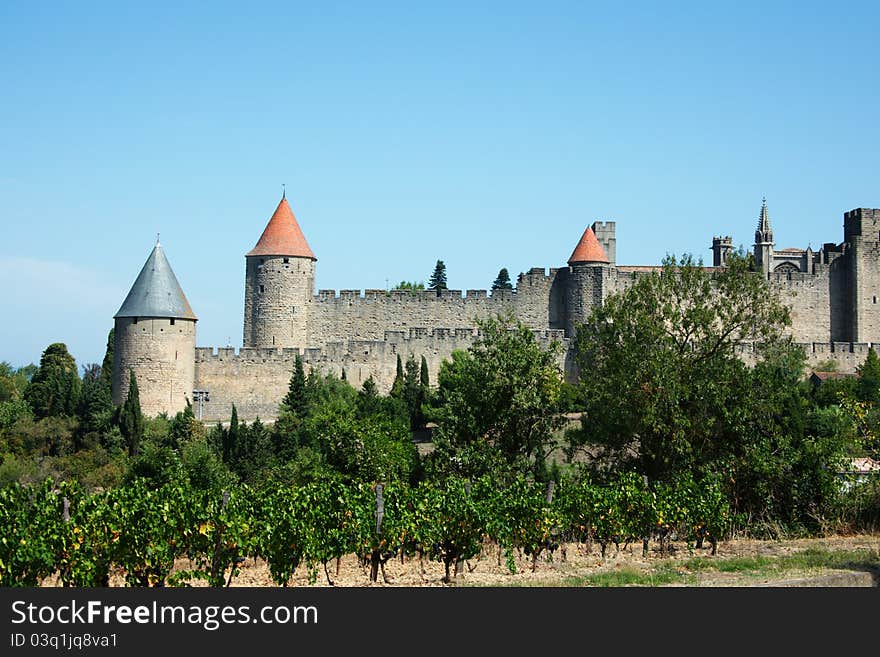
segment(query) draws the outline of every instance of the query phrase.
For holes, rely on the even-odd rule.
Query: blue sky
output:
[[[385,288],[403,280],[427,280],[437,259],[445,260],[451,289],[488,288],[502,266],[513,276],[532,267],[563,266],[585,227],[595,220],[616,220],[619,264],[658,264],[666,253],[693,253],[709,260],[712,235],[731,234],[735,245],[751,245],[762,196],[766,194],[778,248],[841,241],[843,212],[856,207],[880,207],[876,159],[878,150],[877,3],[704,3],[357,3],[84,3],[0,3],[0,276],[4,321],[0,322],[0,358],[17,366],[36,361],[49,342],[64,341],[79,364],[100,361],[112,319],[155,242],[157,233],[198,318],[199,346],[241,346],[245,252],[252,248],[280,198],[282,184],[317,260],[318,289]]]

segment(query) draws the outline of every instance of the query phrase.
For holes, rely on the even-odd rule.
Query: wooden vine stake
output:
[[[370,578],[372,582],[376,582],[380,565],[381,551],[378,546],[381,539],[382,527],[384,516],[383,484],[379,483],[375,485],[376,503],[376,527],[375,531],[376,537],[376,547],[373,551],[371,557],[371,569]]]

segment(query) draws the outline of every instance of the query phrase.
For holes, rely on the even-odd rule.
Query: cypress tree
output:
[[[137,455],[144,431],[144,420],[141,410],[137,382],[133,370],[130,370],[130,378],[128,395],[121,408],[119,420],[119,428],[125,440],[129,455],[133,457]]]
[[[302,357],[298,354],[295,359],[294,370],[289,385],[289,390],[282,403],[287,406],[288,410],[301,419],[305,414],[308,405],[307,384]]]
[[[421,358],[420,380],[420,384],[423,388],[427,388],[429,385],[429,374],[428,365],[424,354]]]
[[[223,449],[222,457],[224,462],[231,465],[235,459],[239,448],[240,438],[239,421],[236,407],[234,403],[232,407],[230,425],[228,430],[224,432]]]
[[[390,393],[390,397],[402,398],[404,393],[405,383],[405,378],[403,366],[400,354],[397,354],[396,370],[396,374]]]
[[[106,388],[108,395],[111,393],[112,385],[114,350],[114,343],[115,327],[110,329],[108,335],[104,358],[101,365],[100,376],[100,380],[102,387]]]

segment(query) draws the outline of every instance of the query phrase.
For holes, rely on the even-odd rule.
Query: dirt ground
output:
[[[614,570],[647,571],[663,563],[676,567],[694,556],[719,561],[736,557],[778,557],[813,548],[831,551],[869,550],[875,557],[880,557],[880,533],[823,538],[780,540],[731,540],[719,543],[716,556],[710,556],[708,549],[692,550],[682,543],[674,544],[672,555],[661,555],[653,543],[647,557],[642,556],[641,544],[628,546],[616,553],[612,545],[605,559],[601,557],[598,545],[593,545],[589,552],[584,544],[565,544],[549,558],[540,558],[533,573],[531,558],[516,558],[516,573],[510,572],[502,556],[500,564],[495,546],[489,546],[483,554],[463,565],[461,574],[450,584],[443,583],[444,571],[443,563],[425,560],[421,565],[418,558],[393,558],[385,564],[386,583],[380,574],[378,583],[370,583],[368,566],[363,568],[354,555],[342,557],[337,571],[335,562],[329,563],[329,574],[335,586],[350,587],[441,587],[445,586],[540,587],[571,585],[569,578],[582,577]],[[697,580],[691,586],[711,587],[773,585],[774,581],[833,573],[829,570],[789,571],[768,576],[745,572],[721,572],[711,569],[691,573]],[[234,587],[275,587],[265,562],[250,559],[242,564],[240,574],[231,581]],[[287,586],[329,586],[323,567],[319,565],[316,580],[311,584],[306,566],[302,564]],[[124,586],[123,574],[115,573],[111,580],[111,586]],[[191,568],[187,559],[177,562],[175,570]],[[51,578],[43,584],[50,587],[58,584],[56,578]],[[205,586],[204,582],[194,581],[192,586]]]

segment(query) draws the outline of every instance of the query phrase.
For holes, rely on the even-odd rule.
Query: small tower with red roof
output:
[[[254,248],[246,254],[246,271],[243,346],[248,347],[308,347],[310,311],[315,287],[315,257],[284,194]]]
[[[610,261],[592,228],[587,227],[567,262],[569,266],[565,296],[566,317],[565,324],[566,336],[573,337],[578,325],[585,321],[594,306],[602,304],[608,281]]]

